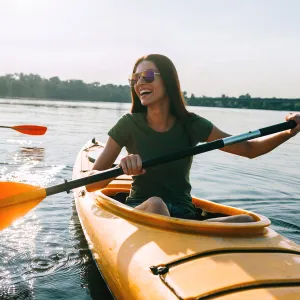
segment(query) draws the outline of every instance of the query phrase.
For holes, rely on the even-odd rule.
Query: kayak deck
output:
[[[232,215],[248,212],[257,222],[249,223],[212,223],[172,218],[143,212],[128,206],[117,200],[121,193],[126,193],[130,190],[131,177],[123,175],[110,183],[107,188],[89,194],[83,187],[75,190],[75,201],[80,221],[94,258],[113,295],[118,299],[216,299],[220,300],[235,299],[300,299],[300,247],[296,244],[267,227],[271,222],[265,217],[254,213],[193,197],[194,204],[210,212]],[[73,174],[73,179],[82,177],[92,168],[94,160],[92,153],[98,156],[102,146],[90,141],[78,155]]]

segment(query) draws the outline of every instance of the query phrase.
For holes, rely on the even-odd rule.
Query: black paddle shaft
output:
[[[281,123],[239,135],[235,136],[232,136],[210,142],[196,146],[187,148],[187,149],[173,153],[161,156],[157,158],[147,160],[142,162],[142,167],[147,168],[177,160],[187,157],[206,152],[222,148],[226,146],[264,136],[294,128],[297,125],[295,121],[291,120],[286,122]],[[47,196],[65,191],[69,192],[75,188],[107,179],[116,177],[122,175],[124,173],[121,167],[118,166],[113,168],[106,170],[100,173],[83,178],[77,179],[54,186],[46,188],[46,192]]]

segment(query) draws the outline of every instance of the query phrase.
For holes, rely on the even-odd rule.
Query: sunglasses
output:
[[[135,73],[131,74],[128,80],[129,82],[129,86],[132,87],[137,83],[141,76],[143,80],[148,83],[152,83],[155,79],[155,75],[160,75],[160,73],[158,73],[152,70],[147,70],[139,73]]]

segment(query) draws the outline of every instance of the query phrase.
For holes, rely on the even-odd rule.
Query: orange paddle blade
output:
[[[0,189],[1,193],[0,198],[0,230],[1,230],[9,226],[17,219],[22,217],[26,214],[43,200],[46,196],[46,190],[37,186],[14,182],[0,182]]]
[[[13,129],[21,133],[31,135],[44,135],[47,130],[47,127],[43,126],[33,125],[20,125],[11,127]]]

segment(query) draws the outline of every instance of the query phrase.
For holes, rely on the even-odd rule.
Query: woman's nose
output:
[[[136,85],[139,85],[140,83],[141,80],[141,83],[145,83],[145,81],[142,76],[139,76],[138,81],[137,79]]]

